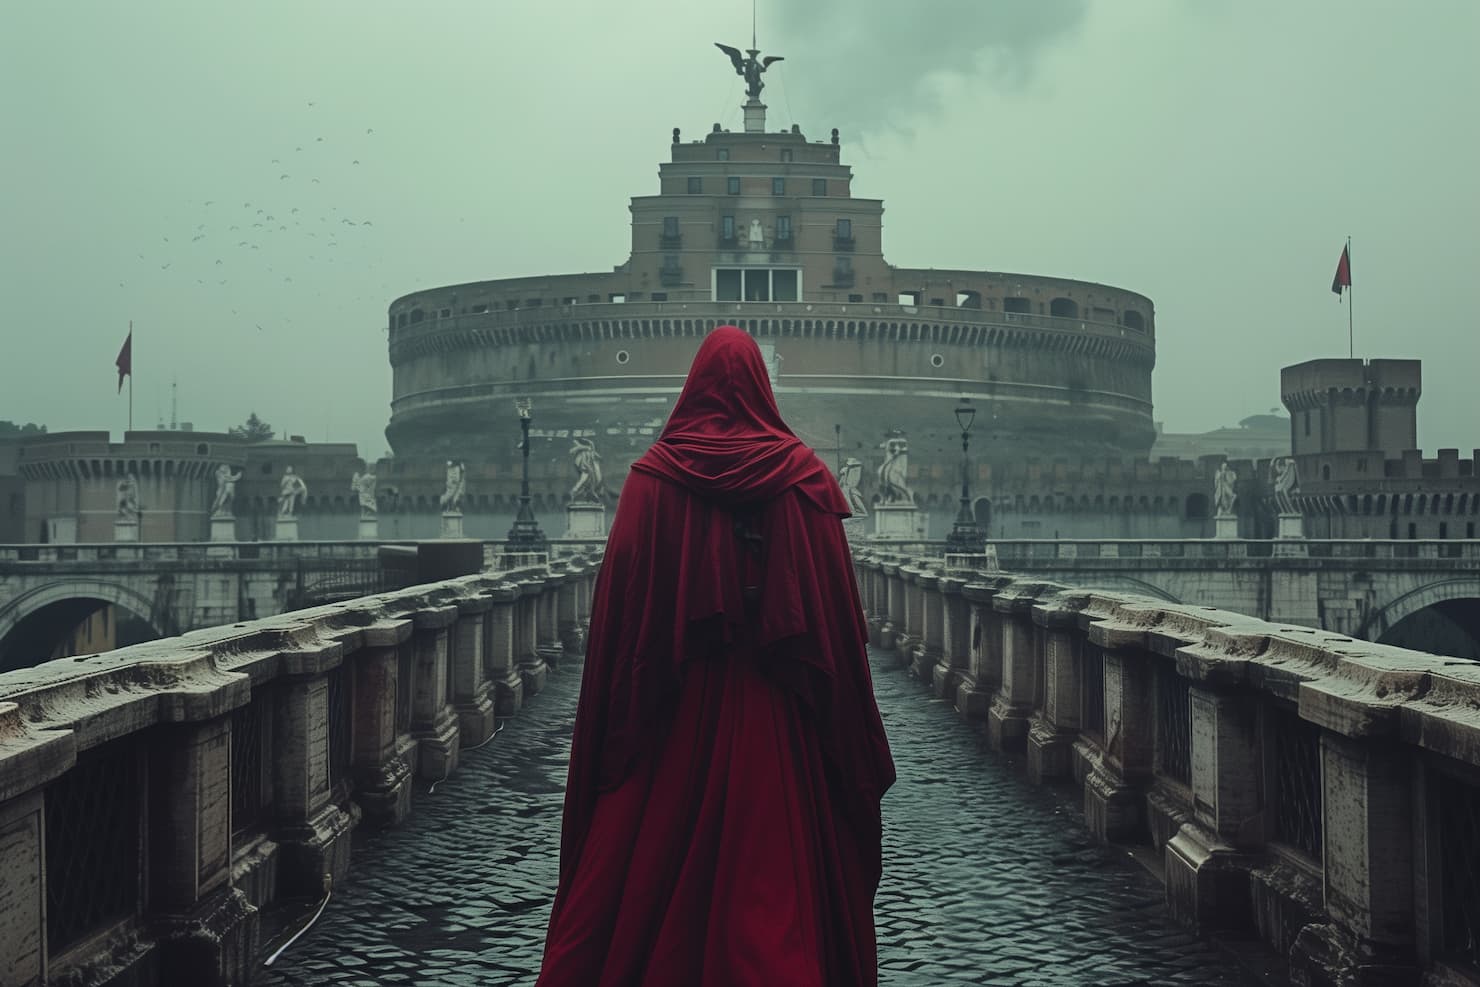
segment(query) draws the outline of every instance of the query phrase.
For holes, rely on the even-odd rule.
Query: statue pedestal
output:
[[[367,517],[361,516],[358,522],[358,540],[378,541],[380,538],[378,517]]]
[[[274,541],[283,542],[295,542],[299,540],[298,517],[278,517],[276,520]]]
[[[231,514],[222,516],[213,516],[210,520],[210,541],[214,543],[228,543],[237,541],[235,518]]]
[[[766,114],[767,106],[756,99],[750,99],[743,105],[744,132],[749,133],[765,133]]]
[[[1296,513],[1281,513],[1278,517],[1277,538],[1282,539],[1301,539],[1305,537],[1303,530],[1303,515]]]
[[[571,503],[566,507],[567,519],[566,538],[577,539],[603,539],[607,536],[604,505],[599,503]]]
[[[874,509],[874,538],[884,540],[918,540],[924,538],[924,533],[929,517],[913,505],[907,504],[883,505]]]
[[[114,526],[114,543],[135,543],[139,541],[139,522],[132,520],[116,520]]]
[[[1237,516],[1226,514],[1215,516],[1215,538],[1222,540],[1233,540],[1239,538],[1239,525]]]
[[[463,528],[463,514],[459,511],[453,512],[444,512],[441,516],[441,530],[440,539],[464,539]]]

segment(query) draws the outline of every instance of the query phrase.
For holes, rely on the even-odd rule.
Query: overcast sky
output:
[[[222,429],[255,411],[282,432],[359,443],[362,454],[381,454],[391,385],[383,329],[389,299],[425,286],[505,276],[608,270],[628,255],[628,196],[652,193],[673,126],[699,138],[716,121],[739,130],[743,83],[711,43],[749,41],[750,8],[743,0],[491,0],[411,4],[261,0],[252,3],[10,0],[0,38],[3,349],[0,353],[0,419],[43,422],[53,429],[125,427],[112,360],[134,319],[137,427],[170,417],[170,382],[178,380],[179,418]],[[1236,0],[807,0],[759,0],[760,47],[786,58],[767,75],[771,125],[821,138],[838,126],[858,195],[885,199],[885,256],[895,264],[1027,272],[1107,282],[1148,294],[1157,304],[1156,416],[1172,431],[1206,431],[1277,406],[1281,365],[1347,352],[1347,312],[1328,288],[1345,236],[1353,236],[1357,355],[1423,359],[1420,441],[1427,448],[1480,445],[1475,380],[1480,363],[1480,322],[1465,305],[1480,272],[1480,139],[1474,124],[1480,6],[1472,0]]]

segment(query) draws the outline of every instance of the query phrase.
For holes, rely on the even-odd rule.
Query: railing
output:
[[[378,558],[381,547],[394,546],[413,548],[421,542],[413,540],[378,540],[349,541],[169,542],[45,544],[0,544],[0,567],[13,563],[129,563],[250,561],[296,565],[307,560],[361,560]],[[605,540],[551,538],[551,555],[558,557],[584,554],[600,549]],[[503,554],[504,539],[482,540],[486,557],[491,560]],[[307,567],[304,572],[335,570]],[[360,596],[380,590],[372,587]]]
[[[582,657],[561,647],[582,638],[599,557],[539,561],[488,572],[0,674],[0,818],[5,856],[0,885],[0,977],[7,983],[100,983],[119,976],[141,984],[168,983],[248,983],[259,958],[261,911],[293,896],[319,899],[347,874],[355,826],[394,824],[411,810],[413,776],[435,783],[457,769],[461,749],[483,745],[494,733],[496,716],[511,716],[542,684],[552,664]]]
[[[1198,930],[1251,929],[1288,958],[1296,982],[1473,983],[1480,979],[1480,719],[1480,662],[1429,655],[1221,611],[1076,588],[1034,577],[946,566],[940,556],[873,547],[855,549],[855,566],[873,643],[925,678],[964,717],[977,721],[993,748],[1021,753],[1029,779],[1078,786],[1087,825],[1104,841],[1147,845],[1160,858],[1171,912]],[[945,620],[969,606],[970,635],[949,635],[938,658],[926,653],[932,621]],[[1354,546],[1376,550],[1347,558],[1405,558],[1407,542],[1328,542],[1334,556]]]
[[[1341,539],[995,539],[990,542],[1003,568],[1071,567],[1086,562],[1101,562],[1113,565],[1130,559],[1132,567],[1141,560],[1261,560],[1292,555],[1318,559],[1388,561],[1437,559],[1458,560],[1480,560],[1480,539],[1411,540]],[[945,540],[905,541],[871,542],[892,552],[941,556],[948,549]]]

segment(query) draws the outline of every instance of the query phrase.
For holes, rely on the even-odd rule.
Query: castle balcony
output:
[[[683,237],[681,233],[666,233],[659,233],[659,248],[665,250],[676,250],[682,248]]]
[[[839,235],[835,234],[833,237],[833,250],[836,252],[854,252],[856,245],[856,238],[851,235]]]

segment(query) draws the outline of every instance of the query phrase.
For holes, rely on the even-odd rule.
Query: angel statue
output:
[[[462,462],[448,460],[446,466],[446,471],[444,492],[440,500],[439,505],[443,513],[455,514],[460,512],[465,486],[465,468]]]
[[[908,485],[908,444],[904,432],[894,428],[879,447],[885,451],[885,459],[878,469],[881,501],[886,505],[914,505],[914,496]]]
[[[233,471],[229,465],[224,463],[218,466],[215,475],[216,489],[215,496],[211,509],[211,518],[231,518],[236,484],[243,476],[243,471]]]
[[[377,478],[372,468],[367,465],[365,472],[355,471],[351,483],[351,491],[357,495],[361,519],[371,519],[376,517],[378,513],[377,494]]]
[[[1300,513],[1294,501],[1294,495],[1298,492],[1299,484],[1298,474],[1295,460],[1289,456],[1272,459],[1270,466],[1271,480],[1277,512],[1282,515],[1294,515]]]
[[[293,467],[287,466],[283,475],[280,479],[280,487],[278,513],[279,518],[294,518],[299,498],[306,500],[308,489],[302,478],[294,472]]]
[[[763,59],[756,59],[760,52],[754,48],[747,50],[749,57],[742,57],[741,51],[736,48],[716,43],[716,47],[729,56],[737,73],[746,80],[748,98],[752,101],[758,101],[764,84],[760,78],[772,63],[784,60],[779,56],[770,56]]]
[[[1225,459],[1220,465],[1214,476],[1214,497],[1216,514],[1220,517],[1232,517],[1234,513],[1234,507],[1237,497],[1236,490],[1237,472],[1230,468]]]
[[[842,466],[838,476],[838,482],[854,518],[863,518],[868,516],[866,502],[859,488],[863,464],[859,459],[849,457]]]
[[[117,519],[121,522],[128,522],[137,523],[139,519],[138,486],[136,477],[131,473],[127,473],[116,483],[116,495]]]
[[[574,458],[574,465],[578,475],[577,481],[570,491],[570,502],[575,503],[601,503],[606,492],[600,465],[600,457],[593,442],[589,438],[575,437],[570,451]]]

